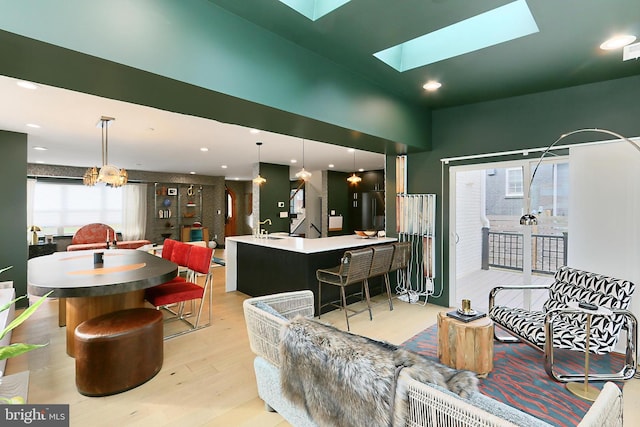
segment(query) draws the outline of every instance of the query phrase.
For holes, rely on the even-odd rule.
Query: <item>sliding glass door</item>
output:
[[[565,157],[542,162],[537,168],[537,160],[515,161],[450,167],[450,174],[452,207],[451,212],[450,260],[451,306],[457,306],[462,298],[478,301],[477,308],[485,310],[488,303],[488,292],[492,287],[502,284],[536,284],[547,283],[551,274],[566,261],[568,214],[568,180],[569,164]],[[525,212],[535,214],[539,222],[528,230],[520,224],[520,218]],[[535,169],[536,173],[532,184],[530,177]],[[532,237],[526,236],[529,230]]]

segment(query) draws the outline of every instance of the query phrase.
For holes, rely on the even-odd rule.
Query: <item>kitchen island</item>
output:
[[[273,235],[259,237],[247,236],[226,237],[226,291],[240,291],[251,296],[259,296],[296,290],[312,290],[317,299],[317,290],[316,269],[338,266],[345,251],[376,245],[394,243],[396,239],[387,237],[365,238],[354,235],[348,235],[314,239],[310,239],[283,235]],[[323,288],[323,299],[334,299],[338,294],[338,290]]]

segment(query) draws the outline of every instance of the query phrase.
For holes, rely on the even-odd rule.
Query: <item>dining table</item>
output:
[[[66,348],[68,356],[74,357],[74,330],[80,323],[103,314],[130,308],[144,307],[144,290],[171,280],[177,276],[178,265],[170,261],[144,251],[132,249],[111,249],[107,250],[90,250],[67,252],[57,252],[28,260],[27,287],[29,295],[43,296],[47,294],[49,298],[60,298],[65,300]]]

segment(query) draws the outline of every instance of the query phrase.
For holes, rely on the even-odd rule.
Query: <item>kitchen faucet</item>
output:
[[[260,228],[260,225],[266,225],[264,224],[272,225],[272,220],[268,218],[263,221],[259,221],[258,223],[258,227],[256,230],[256,237],[265,237],[268,233],[268,231]]]

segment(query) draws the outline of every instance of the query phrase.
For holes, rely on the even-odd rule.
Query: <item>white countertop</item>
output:
[[[307,254],[323,252],[339,249],[346,249],[367,246],[377,244],[394,242],[398,239],[387,237],[381,237],[365,238],[357,236],[355,234],[321,238],[308,238],[292,237],[284,235],[271,235],[267,238],[257,238],[250,235],[226,237],[226,241],[243,243]]]

